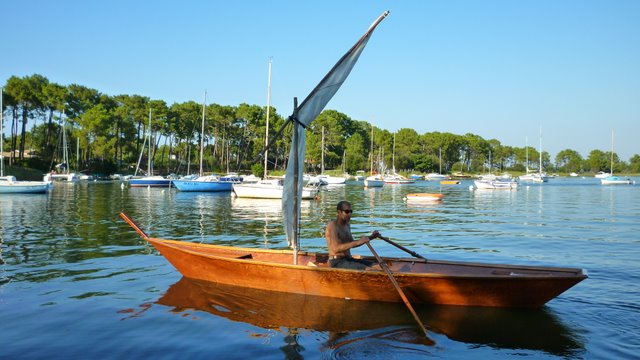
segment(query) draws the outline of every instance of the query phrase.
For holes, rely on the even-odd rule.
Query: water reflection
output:
[[[174,308],[173,312],[180,313],[190,310],[204,311],[234,321],[239,321],[259,327],[284,332],[291,343],[287,345],[288,352],[296,348],[295,335],[301,329],[328,333],[323,346],[327,350],[344,352],[358,342],[367,341],[368,347],[376,338],[412,346],[414,352],[431,353],[432,340],[424,337],[414,326],[414,320],[403,304],[370,302],[338,299],[257,290],[205,282],[183,278],[170,287],[156,303]],[[431,333],[443,335],[452,340],[477,345],[509,349],[524,349],[541,351],[560,356],[568,356],[582,350],[583,344],[570,328],[557,319],[555,315],[545,308],[541,310],[523,310],[445,306],[422,306],[415,309]]]

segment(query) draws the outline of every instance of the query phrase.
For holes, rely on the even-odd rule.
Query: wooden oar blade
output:
[[[397,281],[390,270],[387,265],[380,257],[368,241],[366,244],[378,262],[389,278],[389,279],[408,309],[411,313],[416,321],[416,322],[425,335],[426,338],[430,340],[426,328],[419,317]]]

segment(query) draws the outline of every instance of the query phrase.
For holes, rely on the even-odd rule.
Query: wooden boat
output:
[[[244,248],[202,244],[148,237],[126,214],[120,213],[121,217],[125,220],[147,241],[151,244],[185,277],[228,285],[290,293],[358,300],[390,302],[402,301],[385,272],[378,270],[352,270],[329,268],[327,254],[298,251],[294,265],[293,251]],[[499,307],[514,307],[535,308],[539,307],[588,277],[582,269],[513,265],[499,265],[405,258],[383,258],[412,303]]]
[[[433,193],[411,193],[406,195],[406,200],[408,201],[423,202],[437,202],[441,201],[444,196],[443,194]]]
[[[441,183],[439,184],[444,185],[455,185],[460,184],[460,181],[458,180],[443,180],[439,182]]]

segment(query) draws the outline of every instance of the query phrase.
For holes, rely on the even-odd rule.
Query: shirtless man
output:
[[[363,235],[359,240],[355,240],[351,234],[350,223],[352,212],[352,207],[350,203],[346,201],[340,201],[337,205],[337,218],[329,222],[326,227],[325,237],[329,251],[330,266],[335,268],[356,269],[362,270],[374,264],[372,262],[362,259],[355,259],[351,257],[350,249],[360,246],[382,235],[375,229],[370,236]]]

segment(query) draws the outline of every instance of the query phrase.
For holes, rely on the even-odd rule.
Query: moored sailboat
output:
[[[632,184],[632,181],[628,178],[623,178],[613,175],[614,159],[614,133],[612,129],[612,142],[610,159],[611,173],[605,177],[601,177],[601,185],[625,185]]]
[[[395,166],[395,140],[396,136],[394,132],[393,144],[392,161],[392,173],[385,173],[383,176],[384,182],[387,184],[411,184],[415,183],[415,179],[410,179],[404,176],[397,173]]]
[[[138,177],[134,176],[128,180],[129,187],[167,187],[167,188],[172,186],[172,180],[158,175],[154,176],[153,173],[153,155],[151,141],[151,107],[149,110],[148,134],[147,138],[148,146],[147,173],[147,175],[143,177]],[[143,143],[143,147],[140,155],[140,160],[144,151],[145,141]],[[136,173],[139,167],[140,161],[139,159],[136,169]]]
[[[231,191],[234,181],[226,177],[224,180],[217,176],[213,175],[209,175],[205,176],[203,170],[204,148],[204,135],[207,95],[205,91],[202,112],[202,116],[200,137],[199,172],[198,176],[190,178],[184,178],[171,181],[175,187],[180,191],[191,192],[220,192]]]
[[[18,181],[15,177],[9,175],[5,176],[4,171],[4,144],[3,140],[4,136],[3,129],[3,89],[0,87],[0,193],[46,193],[50,188],[52,184],[48,181]]]
[[[367,176],[364,180],[364,186],[367,188],[374,188],[383,187],[384,184],[384,180],[381,175],[374,171],[373,151],[374,133],[374,128],[371,124],[371,143],[369,156],[370,158],[370,176]]]

